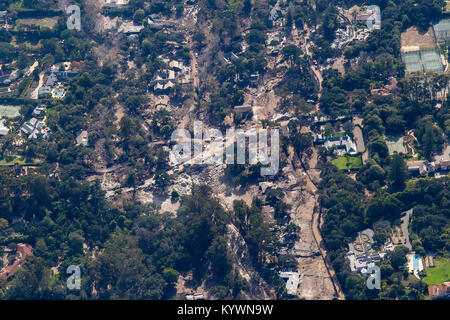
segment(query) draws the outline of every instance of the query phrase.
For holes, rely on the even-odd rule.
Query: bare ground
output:
[[[431,26],[426,32],[420,31],[415,27],[409,27],[401,36],[401,46],[403,47],[414,46],[422,46],[433,45],[435,44],[435,40],[433,34]]]

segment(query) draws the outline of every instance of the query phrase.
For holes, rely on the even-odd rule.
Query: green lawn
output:
[[[41,165],[41,163],[40,162],[30,161],[26,162],[28,161],[25,159],[15,157],[5,156],[0,158],[0,166],[12,166],[17,164],[20,165]]]
[[[16,26],[21,25],[34,26],[45,27],[51,29],[57,24],[58,20],[58,18],[26,18],[24,19],[17,19],[16,22]]]
[[[346,132],[336,132],[338,133],[334,133],[333,136],[333,137],[337,138],[340,137],[344,137],[346,134]]]
[[[337,168],[341,170],[354,169],[358,169],[362,167],[362,161],[360,156],[352,157],[354,156],[343,156],[333,160],[332,162]]]
[[[439,284],[450,280],[450,259],[445,258],[441,257],[442,258],[434,259],[434,263],[435,267],[430,267],[426,269],[427,276],[423,278],[423,281],[429,285]]]

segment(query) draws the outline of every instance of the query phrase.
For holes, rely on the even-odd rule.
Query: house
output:
[[[271,9],[267,18],[267,20],[269,27],[273,27],[276,21],[282,17],[283,16],[282,12],[279,8],[275,7]]]
[[[428,292],[429,296],[433,299],[446,299],[450,298],[450,282],[445,282],[440,284],[428,286]]]
[[[371,94],[374,95],[388,96],[397,91],[398,86],[398,82],[396,78],[394,77],[390,77],[388,80],[388,84],[387,84],[382,88],[375,89],[371,89]]]
[[[175,71],[173,70],[169,70],[168,73],[168,75],[166,79],[169,81],[174,81],[176,79],[175,75]]]
[[[158,72],[155,77],[150,83],[149,85],[153,85],[155,89],[155,86],[159,84],[160,86],[158,87],[163,87],[169,82],[174,82],[176,78],[174,70],[163,70],[159,72]]]
[[[414,174],[418,174],[422,176],[426,176],[428,173],[428,169],[427,164],[425,160],[420,160],[418,161],[408,161],[407,164],[407,168],[409,173]]]
[[[0,273],[0,277],[5,280],[7,280],[12,277],[13,277],[17,270],[22,264],[22,263],[26,257],[32,254],[32,247],[29,245],[21,243],[20,243],[18,244],[17,245],[16,256],[14,262],[10,265],[7,266],[2,269]]]
[[[322,133],[318,133],[320,134],[316,134],[314,138],[314,143],[317,144],[321,144],[325,143],[326,139],[327,140]]]
[[[23,135],[29,137],[27,136],[31,135],[34,130],[36,126],[37,121],[39,121],[35,118],[32,118],[31,120],[24,123],[21,129],[21,132]]]
[[[45,84],[45,86],[47,86],[51,88],[56,85],[56,84],[58,81],[58,77],[56,73],[57,72],[51,72],[47,77]]]
[[[255,73],[250,75],[250,85],[253,87],[257,87],[258,85],[259,77],[259,73]]]
[[[41,87],[39,88],[38,93],[38,98],[44,98],[48,95],[51,95],[52,89],[57,83],[58,82],[58,78],[55,72],[52,72],[46,76],[45,84]]]
[[[54,92],[53,91],[54,88],[57,87],[58,83],[67,81],[75,76],[79,73],[77,71],[67,70],[63,71],[51,71],[46,74],[46,78],[44,78],[45,83],[38,91],[38,98],[42,99],[50,95],[54,98],[62,98],[64,95],[64,87],[60,84],[60,88]]]
[[[440,160],[437,164],[439,166],[440,170],[445,171],[449,170],[450,168],[450,159],[444,159]]]
[[[150,15],[148,19],[148,23],[149,27],[153,29],[160,30],[166,28],[172,28],[178,26],[179,23],[177,21],[160,19],[157,15],[153,14],[151,15]]]
[[[176,85],[171,81],[166,81],[168,82],[157,82],[154,87],[154,92],[157,94],[164,94],[166,93]]]
[[[128,7],[129,9],[128,2],[130,1],[125,1],[109,0],[105,0],[102,9],[104,12],[105,13],[118,13],[122,11],[123,10],[127,10]]]
[[[26,137],[29,139],[48,138],[49,132],[49,128],[45,127],[45,124],[42,122],[38,122],[38,119],[34,118],[32,118],[32,119],[24,123],[22,127],[21,128],[21,132],[22,136]]]
[[[360,23],[365,23],[372,17],[372,13],[370,12],[365,12],[367,13],[363,13],[356,16],[356,21]]]
[[[202,294],[190,294],[186,295],[186,300],[204,300],[204,295]]]
[[[0,136],[3,136],[8,134],[10,130],[5,124],[5,120],[0,119]]]
[[[0,11],[0,24],[6,24],[7,22],[7,12],[5,9],[4,11]]]
[[[269,14],[269,19],[274,22],[280,18],[282,17],[282,11],[279,9],[275,7],[273,8],[272,8]]]
[[[45,107],[37,107],[33,110],[32,115],[33,117],[38,118],[44,118],[46,111]]]
[[[356,18],[356,22],[366,24],[369,28],[370,29],[381,29],[381,14],[380,9],[376,6],[368,6],[366,11],[357,15]]]
[[[155,84],[154,88],[154,92],[157,93],[162,93],[164,90],[165,86],[161,83],[160,84],[159,82]]]
[[[444,171],[450,170],[450,146],[447,146],[442,154],[437,155],[434,157],[434,161],[437,169]]]
[[[48,138],[50,129],[46,127],[45,127],[44,123],[40,122],[41,123],[38,123],[35,129],[32,133],[28,138],[31,139],[39,139],[41,138],[46,139]]]
[[[52,88],[59,82],[63,82],[68,80],[76,76],[79,73],[76,71],[51,71],[47,73],[47,76],[45,82],[45,86]]]
[[[170,89],[174,87],[175,85],[175,83],[171,81],[168,81],[165,86],[165,88]]]
[[[347,135],[339,137],[333,137],[325,139],[324,143],[324,147],[328,150],[333,149],[331,148],[343,149],[346,151],[345,152],[351,155],[355,155],[357,154],[357,150],[356,145],[351,138]],[[318,140],[316,137],[316,142],[321,140]]]
[[[235,106],[234,109],[236,112],[244,113],[247,112],[251,112],[252,110],[252,106],[248,105],[243,105],[241,106]]]
[[[0,75],[0,85],[8,86],[12,83],[19,79],[23,74],[24,73],[20,70],[13,70],[15,71],[7,72],[1,72]]]
[[[139,34],[142,29],[144,29],[144,26],[143,26],[125,25],[124,27],[123,25],[119,28],[118,32],[121,32],[127,35]]]
[[[231,64],[232,59],[238,59],[239,57],[233,52],[229,52],[224,54],[224,59],[227,64]]]
[[[182,63],[175,60],[172,60],[171,62],[170,60],[169,67],[172,69],[177,72],[181,72],[183,68],[183,64]]]
[[[76,71],[72,71],[68,70],[70,71],[53,71],[50,73],[54,75],[55,77],[56,75],[56,81],[66,81],[76,76],[79,73]]]
[[[85,130],[84,130],[80,132],[76,138],[76,145],[80,145],[87,146],[88,144],[88,132]]]
[[[292,272],[287,271],[283,272],[278,273],[282,279],[285,280],[286,285],[287,293],[291,295],[296,295],[296,294],[300,280],[300,273],[298,272]]]
[[[349,260],[350,270],[353,272],[359,272],[363,274],[367,273],[368,269],[373,267],[375,266],[375,262],[377,262],[384,258],[385,254],[387,253],[383,252],[371,254],[367,252],[361,256],[357,256],[354,251],[350,251],[347,253],[347,257]]]
[[[5,73],[1,71],[0,72],[0,85],[6,85],[9,83],[4,81],[9,80],[10,73]]]
[[[77,70],[81,68],[84,63],[84,61],[72,61],[70,65],[71,68],[73,69],[77,69]]]
[[[263,219],[265,223],[269,224],[271,226],[276,224],[276,221],[274,217],[275,211],[276,210],[272,207],[268,205],[261,207],[261,214],[263,215]]]
[[[52,89],[52,88],[48,86],[44,86],[38,89],[38,98],[40,99],[44,98],[48,95],[51,95]]]

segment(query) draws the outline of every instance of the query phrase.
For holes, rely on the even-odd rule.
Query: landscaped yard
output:
[[[435,259],[434,262],[435,267],[430,267],[426,269],[427,276],[423,278],[423,281],[429,285],[439,284],[450,280],[450,259],[445,258],[441,257],[442,258]]]
[[[17,19],[16,24],[17,25],[37,26],[41,27],[45,27],[51,29],[57,24],[58,20],[59,19],[55,17],[53,18],[45,18],[37,19],[33,18],[21,19]]]
[[[338,133],[334,133],[333,136],[334,137],[336,138],[343,137],[346,135],[346,132],[336,132]]]
[[[362,161],[360,156],[352,157],[354,156],[343,156],[333,160],[332,162],[338,169],[343,170],[354,169],[358,169],[362,167]]]
[[[12,166],[17,164],[20,165],[41,165],[41,163],[40,162],[32,161],[28,161],[25,159],[15,157],[7,156],[3,156],[5,157],[0,157],[0,166]]]

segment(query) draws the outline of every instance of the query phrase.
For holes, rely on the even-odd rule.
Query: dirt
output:
[[[30,96],[31,99],[38,99],[38,95],[39,89],[40,88],[43,86],[44,76],[45,75],[44,72],[41,72],[39,75],[39,81],[37,86],[32,92]]]
[[[401,45],[403,49],[403,47],[418,46],[434,46],[435,44],[435,40],[433,34],[432,28],[430,27],[427,31],[427,32],[420,31],[415,27],[411,27],[401,34]]]
[[[253,105],[253,115],[254,113],[253,121],[258,122],[264,120],[269,120],[274,115],[281,98],[275,95],[273,88],[279,81],[268,81],[264,86],[260,87],[261,89],[254,93],[247,93],[245,97],[245,104]]]
[[[114,108],[115,110],[115,115],[116,119],[115,119],[114,123],[118,128],[119,126],[120,120],[122,119],[125,114],[125,110],[121,104],[117,103]]]
[[[320,179],[320,172],[317,168],[317,150],[314,149],[306,173],[294,152],[293,147],[289,146],[287,167],[283,168],[283,177],[274,183],[285,191],[285,202],[293,206],[290,214],[292,222],[301,227],[300,238],[294,245],[294,253],[297,253],[298,270],[301,274],[300,284],[297,293],[299,298],[312,299],[332,299],[337,295],[333,283],[335,275],[327,259],[320,232],[320,224],[316,186]],[[249,206],[254,196],[261,196],[258,185],[254,185],[241,192],[237,188],[230,194],[230,188],[222,180],[224,166],[205,166],[200,171],[187,166],[182,173],[175,175],[176,182],[168,188],[165,196],[158,196],[151,187],[145,184],[134,193],[131,188],[121,188],[121,195],[116,191],[121,187],[118,182],[121,178],[117,172],[106,172],[99,176],[102,180],[102,188],[107,191],[107,197],[129,198],[133,193],[136,199],[145,203],[152,202],[162,205],[160,212],[168,211],[175,213],[179,207],[179,202],[172,203],[169,195],[173,189],[181,195],[190,193],[193,184],[203,183],[210,186],[221,203],[227,210],[232,210],[233,200],[244,200]],[[245,243],[234,225],[229,225],[230,249],[236,253],[234,264],[239,272],[250,284],[249,298],[260,299],[273,299],[274,295],[252,266]],[[254,105],[254,124],[261,125],[260,120],[270,119],[276,114],[281,98],[276,95],[273,89],[281,79],[269,74],[262,80],[264,84],[255,89],[250,89],[245,97],[245,102]],[[178,294],[189,293],[203,294],[207,299],[213,297],[209,294],[213,285],[208,279],[195,289],[192,285],[192,273],[180,275],[176,288]],[[192,47],[192,42],[188,40],[191,56],[191,75],[194,88],[201,88],[208,75],[201,74],[201,80],[197,75],[206,69],[202,63],[199,71],[197,60],[203,61],[203,53],[197,58]],[[187,128],[194,118],[195,98],[183,106],[179,116],[180,122],[179,127]],[[102,58],[103,63],[118,57],[118,52],[108,53],[106,46],[96,49],[96,55]],[[309,43],[302,36],[297,34],[289,41],[301,47],[310,56]],[[125,111],[120,104],[115,106],[116,126],[124,115]],[[312,69],[321,87],[323,79],[320,72],[314,65]],[[192,12],[192,22],[185,22],[189,25],[196,22],[196,12]],[[96,150],[103,151],[103,141],[96,144]],[[152,96],[150,105],[155,106],[154,102],[161,98]],[[213,43],[212,34],[207,32],[208,43]],[[100,159],[100,164],[104,166],[106,161]],[[339,292],[339,299],[344,296]],[[168,98],[163,101],[169,103]],[[308,29],[307,40],[310,34]]]
[[[333,69],[337,69],[341,74],[342,75],[346,74],[345,73],[345,69],[344,62],[345,64],[345,59],[342,55],[341,57],[337,58],[334,62],[332,66]]]

